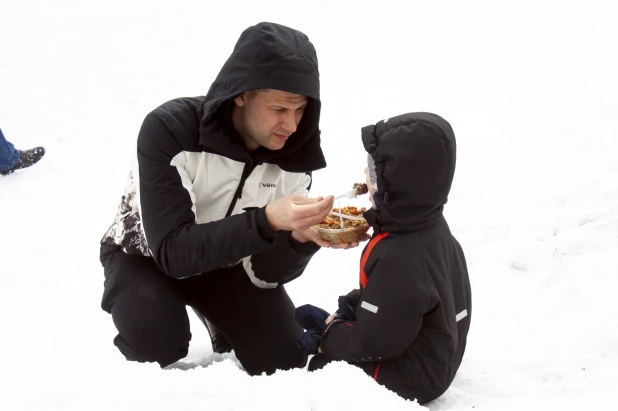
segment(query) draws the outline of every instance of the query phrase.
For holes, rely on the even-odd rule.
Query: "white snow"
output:
[[[458,165],[445,216],[467,255],[473,293],[473,314],[466,355],[453,385],[442,397],[427,406],[432,410],[555,410],[613,409],[618,379],[618,306],[615,299],[618,270],[618,68],[616,6],[610,1],[385,1],[236,2],[115,0],[103,2],[8,0],[0,2],[0,128],[19,149],[43,144],[49,152],[37,166],[0,179],[0,409],[13,410],[412,410],[420,406],[403,400],[348,365],[337,362],[316,373],[296,370],[249,378],[231,356],[213,355],[204,328],[191,316],[193,339],[189,356],[167,371],[155,364],[127,363],[111,342],[116,333],[111,317],[99,308],[104,278],[98,259],[98,242],[112,220],[121,196],[137,132],[146,113],[174,97],[204,95],[243,29],[260,21],[273,21],[305,31],[318,49],[322,84],[322,140],[329,167],[315,174],[313,195],[338,194],[364,178],[365,156],[360,139],[360,127],[410,111],[433,111],[451,122],[458,140]],[[322,250],[314,257],[304,275],[287,287],[296,305],[311,303],[333,311],[338,296],[357,286],[360,248],[352,250]]]

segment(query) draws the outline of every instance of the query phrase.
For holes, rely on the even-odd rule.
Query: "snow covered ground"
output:
[[[362,179],[365,157],[360,140],[360,127],[408,111],[432,111],[450,120],[458,140],[458,169],[445,215],[468,258],[473,293],[474,315],[466,355],[454,384],[442,397],[427,406],[431,410],[561,410],[612,409],[618,380],[618,311],[615,297],[618,271],[618,68],[616,6],[610,1],[400,1],[222,2],[196,1],[108,1],[104,2],[0,0],[0,128],[21,149],[43,144],[49,152],[36,167],[0,179],[0,409],[7,410],[409,410],[420,408],[375,384],[360,371],[339,362],[311,375],[302,369],[253,378],[239,370],[233,357],[213,355],[204,328],[192,317],[193,340],[189,356],[171,370],[160,370],[158,365],[127,363],[111,343],[116,332],[110,317],[99,308],[104,274],[98,260],[98,241],[111,222],[121,195],[137,133],[146,112],[174,97],[205,94],[243,29],[260,21],[273,21],[305,31],[316,47],[320,61],[323,106],[321,128],[328,168],[315,174],[314,195],[337,193]],[[303,275],[287,288],[297,304],[311,303],[333,311],[338,296],[357,286],[359,249],[321,250]]]

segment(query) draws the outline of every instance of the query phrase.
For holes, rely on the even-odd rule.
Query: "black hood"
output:
[[[413,231],[435,224],[442,219],[442,212],[449,193],[454,175],[456,159],[456,145],[454,133],[449,123],[439,116],[431,113],[408,113],[362,128],[362,139],[365,148],[375,163],[375,174],[378,191],[375,196],[377,211],[367,213],[368,220],[373,222],[378,231],[392,232],[401,231]]]
[[[224,130],[216,114],[224,110],[225,102],[235,98],[244,92],[257,89],[275,89],[305,95],[309,100],[302,119],[296,131],[288,140],[281,150],[269,150],[263,147],[259,148],[258,157],[275,164],[287,171],[306,172],[322,168],[326,165],[320,145],[319,119],[320,115],[319,73],[316,51],[306,35],[296,30],[273,23],[260,23],[246,29],[241,35],[231,55],[212,84],[204,101],[203,109],[204,113],[200,126],[200,144],[213,151],[235,158],[241,159],[251,157],[246,149],[232,141]]]

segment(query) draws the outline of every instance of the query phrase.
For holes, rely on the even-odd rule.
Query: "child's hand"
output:
[[[335,319],[335,318],[337,314],[336,312],[334,313],[329,315],[325,320],[325,324],[326,326]],[[322,353],[321,347],[318,346],[318,353]]]

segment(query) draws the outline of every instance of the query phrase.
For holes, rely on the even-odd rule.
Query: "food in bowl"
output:
[[[366,221],[361,215],[365,208],[357,209],[359,208],[351,206],[341,207],[341,210],[337,208],[333,208],[332,212],[344,215],[341,216],[329,213],[323,222],[314,226],[323,240],[333,243],[347,243],[356,242],[362,240],[369,227]],[[354,218],[346,218],[343,216],[349,216]],[[343,227],[341,223],[343,220]]]
[[[314,226],[325,229],[336,229],[356,227],[368,224],[361,214],[366,210],[364,207],[360,209],[352,206],[345,206],[340,209],[336,208],[332,208],[332,212],[342,214],[346,216],[355,217],[352,219],[348,219],[344,217],[340,219],[340,216],[333,214],[328,214],[323,222]],[[341,225],[341,220],[343,220],[343,228]]]

